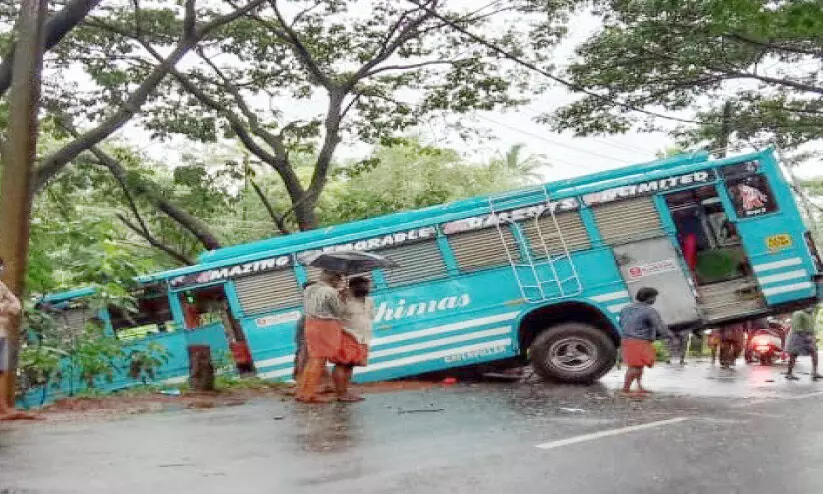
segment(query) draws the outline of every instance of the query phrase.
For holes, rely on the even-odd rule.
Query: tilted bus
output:
[[[161,376],[170,381],[186,379],[185,345],[204,343],[239,356],[243,369],[264,378],[280,380],[292,378],[294,324],[301,312],[301,285],[316,273],[297,262],[301,254],[321,250],[365,250],[384,254],[400,264],[396,269],[372,271],[377,312],[368,367],[356,369],[357,381],[383,380],[487,362],[522,363],[528,359],[541,376],[563,382],[590,384],[614,366],[619,343],[618,314],[640,287],[651,286],[661,291],[658,306],[666,322],[675,329],[697,329],[784,312],[817,303],[821,261],[772,148],[755,153],[714,160],[704,153],[690,154],[561,181],[503,194],[469,199],[220,249],[202,254],[197,265],[142,277],[140,281],[163,290],[161,313],[179,330],[150,336],[174,349],[176,354]]]

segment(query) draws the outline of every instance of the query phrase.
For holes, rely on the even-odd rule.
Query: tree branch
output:
[[[71,0],[63,9],[56,13],[47,20],[45,26],[46,36],[44,50],[48,51],[55,46],[88,15],[91,10],[99,4],[102,0]],[[8,91],[11,82],[14,54],[14,45],[0,63],[0,98]]]
[[[253,180],[249,180],[255,192],[268,212],[276,227],[282,234],[286,235],[291,233],[285,223],[285,217],[277,215],[273,206],[257,183]]]
[[[789,53],[802,54],[809,55],[820,58],[823,58],[823,50],[818,50],[809,48],[805,48],[776,43],[772,41],[758,40],[740,33],[726,33],[724,36],[752,45],[769,50],[778,51]]]
[[[276,0],[269,0],[269,3],[274,11],[282,30],[272,23],[258,16],[254,16],[255,19],[270,29],[279,37],[290,44],[301,62],[313,76],[319,84],[330,91],[335,85],[331,79],[323,72],[311,53],[303,43],[297,33],[286,21],[279,8]]]
[[[154,247],[162,251],[186,265],[190,265],[194,264],[190,258],[163,243],[153,235],[144,220],[130,191],[123,175],[119,174],[113,174],[123,192],[129,207],[138,222],[138,226],[133,224],[123,215],[117,212],[116,216],[128,227],[147,241]]]
[[[219,240],[202,221],[183,210],[157,193],[158,187],[154,184],[139,180],[131,187],[136,193],[145,197],[152,205],[165,214],[182,227],[194,235],[206,249],[212,250],[221,247]],[[127,178],[128,172],[120,162],[97,146],[92,146],[88,149],[97,159],[98,163],[108,169],[128,194],[128,182]],[[77,137],[79,133],[68,118],[58,113],[58,125],[71,135]],[[136,205],[131,203],[133,210],[139,218],[139,215],[136,211]],[[147,229],[146,225],[141,222],[142,226]]]
[[[41,190],[52,177],[82,152],[97,144],[119,129],[137,113],[157,86],[182,58],[202,39],[215,29],[250,12],[266,0],[251,0],[249,4],[231,13],[219,17],[195,29],[191,36],[181,38],[174,50],[166,57],[156,67],[127,99],[119,109],[96,127],[86,132],[59,150],[43,159],[36,172],[34,191]]]
[[[123,215],[119,213],[115,214],[121,222],[126,226],[148,242],[151,246],[160,250],[184,265],[189,266],[197,263],[183,254],[166,245],[156,238],[150,232],[142,230],[141,228],[134,224]]]
[[[392,65],[380,67],[374,69],[365,74],[363,78],[370,77],[379,73],[390,71],[402,71],[437,65],[453,65],[467,59],[456,59],[454,60],[435,60],[405,65]]]

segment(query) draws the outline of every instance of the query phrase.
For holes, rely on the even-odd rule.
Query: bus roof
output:
[[[205,252],[198,257],[200,264],[148,275],[138,278],[141,283],[164,280],[230,265],[254,261],[263,258],[295,252],[320,248],[325,246],[359,239],[365,236],[378,236],[397,229],[399,223],[405,228],[414,228],[459,218],[473,212],[478,215],[481,210],[488,210],[490,199],[497,196],[479,196],[448,203],[320,228]],[[552,200],[581,195],[630,184],[642,180],[649,180],[713,167],[731,162],[740,162],[758,158],[773,150],[769,148],[761,151],[717,160],[709,160],[709,152],[696,152],[553,182],[530,188],[504,193],[508,197],[517,196],[520,191],[524,196],[546,186]]]
[[[96,289],[91,287],[86,287],[84,288],[70,290],[46,295],[39,299],[38,302],[54,304],[82,297],[90,296],[96,293]]]

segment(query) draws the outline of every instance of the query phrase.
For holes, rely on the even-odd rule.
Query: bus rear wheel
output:
[[[574,384],[590,384],[598,380],[614,366],[617,355],[617,349],[611,338],[599,328],[583,323],[564,323],[544,330],[536,337],[529,350],[531,364],[537,374],[546,380]]]

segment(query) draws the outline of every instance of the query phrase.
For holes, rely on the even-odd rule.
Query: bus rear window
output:
[[[778,205],[765,176],[757,174],[731,180],[727,182],[728,191],[734,205],[738,218],[744,219],[771,213],[778,211]]]

